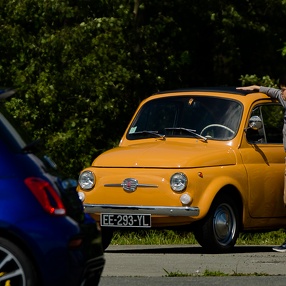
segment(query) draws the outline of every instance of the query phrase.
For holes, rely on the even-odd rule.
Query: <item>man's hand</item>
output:
[[[235,89],[239,90],[251,90],[251,91],[255,90],[259,90],[260,88],[260,86],[256,85],[250,85],[252,86],[238,87]]]

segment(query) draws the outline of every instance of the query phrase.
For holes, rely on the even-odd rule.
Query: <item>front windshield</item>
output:
[[[239,125],[242,113],[242,105],[237,101],[229,99],[214,97],[188,96],[177,96],[175,97],[168,97],[152,100],[146,103],[141,109],[132,124],[127,134],[127,139],[132,140],[147,138],[170,137],[188,137],[203,138],[215,140],[230,140],[236,135]]]

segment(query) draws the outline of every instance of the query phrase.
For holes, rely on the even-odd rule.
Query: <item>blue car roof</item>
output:
[[[4,99],[9,97],[15,93],[16,91],[16,90],[9,88],[1,88],[0,86],[0,99]]]

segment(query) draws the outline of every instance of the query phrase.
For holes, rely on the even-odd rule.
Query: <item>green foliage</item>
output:
[[[194,276],[193,274],[183,273],[184,272],[177,270],[179,271],[167,271],[167,270],[163,268],[164,272],[165,270],[166,276],[167,277],[189,277]]]
[[[112,240],[112,244],[117,245],[153,245],[192,244],[198,244],[192,232],[186,232],[170,230],[140,230],[132,232],[117,231],[115,232]],[[257,233],[242,233],[240,234],[236,244],[239,245],[279,245],[284,242],[285,238],[285,230],[281,229],[277,231]]]
[[[264,273],[256,273],[258,272],[252,273],[239,273],[235,272],[230,274],[219,271],[214,271],[207,269],[205,269],[203,273],[201,273],[198,271],[195,272],[197,273],[185,273],[181,271],[167,271],[166,269],[162,269],[166,272],[166,277],[189,277],[202,276],[206,277],[207,276],[214,277],[233,276],[267,276],[270,274]]]
[[[15,86],[18,90],[18,97],[7,103],[7,107],[16,119],[35,137],[41,137],[46,143],[46,147],[62,168],[74,176],[85,166],[89,165],[96,155],[118,143],[128,121],[141,99],[165,81],[159,71],[154,78],[154,73],[160,70],[162,64],[167,67],[173,61],[169,59],[168,44],[172,36],[168,35],[166,43],[160,46],[167,52],[160,53],[156,41],[150,41],[149,38],[158,38],[160,34],[172,31],[172,20],[163,16],[157,18],[155,28],[151,25],[138,25],[135,21],[129,1],[90,1],[48,1],[27,0],[1,2],[0,30],[2,37],[0,45],[2,58],[0,62],[0,74],[2,85]],[[139,91],[136,95],[135,90]]]
[[[147,230],[149,231],[139,230],[141,231],[132,232],[116,231],[113,238],[112,243],[122,245],[130,245],[134,244],[141,245],[155,245],[176,244],[195,244],[196,242],[193,234],[189,232],[184,233],[182,232],[179,233],[171,230]]]
[[[242,86],[246,86],[255,84],[256,85],[267,86],[271,87],[278,88],[278,80],[272,79],[268,75],[266,76],[261,77],[261,78],[254,74],[255,75],[250,75],[246,74],[246,75],[241,76],[240,81],[241,79]]]
[[[285,240],[285,229],[280,229],[280,230],[268,232],[256,233],[241,233],[237,241],[237,244],[242,245],[278,245],[282,244]]]
[[[93,159],[103,151],[116,145],[139,102],[158,90],[195,86],[238,85],[239,75],[254,74],[258,76],[242,76],[242,84],[263,82],[268,85],[275,85],[275,80],[285,68],[285,19],[286,7],[285,0],[259,1],[227,1],[193,0],[191,6],[189,0],[168,1],[70,0],[0,0],[0,86],[14,86],[18,90],[17,95],[7,103],[8,110],[34,138],[42,138],[47,152],[57,161],[59,166],[69,175],[76,177],[81,169],[91,163]]]

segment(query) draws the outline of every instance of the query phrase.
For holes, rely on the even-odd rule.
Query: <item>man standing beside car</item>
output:
[[[237,87],[238,90],[247,90],[256,91],[256,90],[269,96],[269,97],[277,99],[281,104],[284,108],[284,115],[283,136],[283,142],[285,153],[286,151],[286,74],[282,75],[279,80],[279,85],[280,89],[273,88],[255,85],[248,86],[244,87]],[[286,252],[286,239],[283,244],[279,246],[273,248],[273,250],[280,252]],[[286,169],[285,167],[284,182],[284,198],[283,196],[285,208],[286,206]],[[285,157],[285,161],[286,163],[286,159]]]

